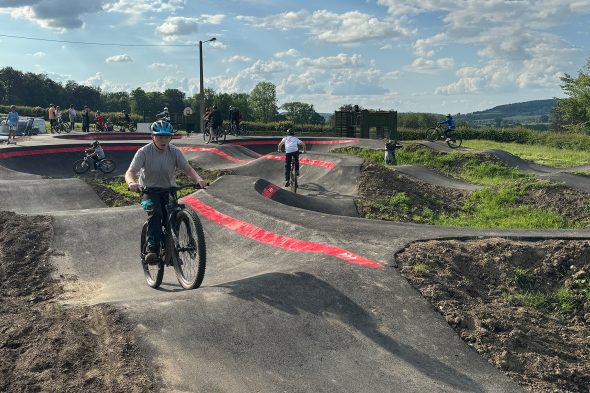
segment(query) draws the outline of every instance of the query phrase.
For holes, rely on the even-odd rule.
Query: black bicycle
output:
[[[435,126],[427,129],[425,137],[429,141],[433,142],[438,140],[442,140],[446,141],[447,145],[452,148],[457,148],[461,146],[462,142],[462,136],[460,131],[456,129],[449,133],[448,139],[445,135],[443,127],[439,123]]]
[[[148,264],[144,259],[149,252],[148,241],[148,221],[144,223],[141,233],[140,248],[141,263],[147,283],[151,288],[157,288],[162,284],[165,266],[174,266],[178,281],[184,289],[196,289],[201,285],[204,278],[206,265],[206,250],[205,239],[202,225],[196,213],[186,208],[184,204],[178,202],[177,192],[182,189],[190,188],[197,189],[202,188],[194,183],[182,186],[167,188],[146,188],[141,191],[142,194],[157,193],[168,193],[169,197],[163,215],[160,258],[158,264]]]
[[[207,143],[216,142],[219,144],[223,144],[226,140],[227,133],[221,125],[215,129],[207,123],[203,135],[204,141]]]
[[[298,187],[298,175],[299,177],[298,171],[294,168],[296,168],[296,161],[298,162],[299,161],[299,157],[294,156],[291,162],[290,175],[290,179],[289,183],[291,191],[296,194]],[[303,154],[305,152],[301,151],[300,150],[300,154]]]
[[[74,172],[78,174],[82,174],[88,171],[94,164],[94,159],[89,155],[85,152],[84,158],[76,161],[73,165]],[[106,174],[113,172],[116,167],[115,161],[105,158],[96,162],[96,168],[101,169],[99,170]]]

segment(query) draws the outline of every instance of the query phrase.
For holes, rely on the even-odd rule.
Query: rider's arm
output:
[[[136,181],[137,177],[137,172],[131,168],[129,168],[125,174],[125,180],[127,184],[130,191],[137,192],[139,191],[139,185]]]
[[[183,168],[183,172],[197,184],[203,188],[207,187],[207,182],[196,172],[194,168],[193,168],[188,164]]]
[[[306,151],[306,146],[304,142],[302,141],[300,141],[300,145],[302,146],[302,152],[305,153]]]
[[[282,147],[284,144],[284,140],[280,140],[282,141],[278,144],[277,151],[280,152],[281,152]]]

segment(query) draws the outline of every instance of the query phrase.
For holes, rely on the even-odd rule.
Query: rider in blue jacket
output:
[[[446,124],[446,129],[443,130],[447,143],[450,139],[450,136],[455,129],[456,127],[455,122],[451,114],[449,112],[446,116],[446,120],[438,124],[441,125]]]

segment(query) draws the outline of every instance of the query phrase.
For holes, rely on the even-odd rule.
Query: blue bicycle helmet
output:
[[[161,120],[159,120],[151,124],[150,128],[152,135],[157,135],[172,136],[174,132],[172,125],[168,122]]]

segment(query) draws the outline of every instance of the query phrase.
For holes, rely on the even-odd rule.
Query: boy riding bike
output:
[[[85,151],[89,156],[93,158],[94,164],[94,171],[98,169],[98,163],[106,157],[106,156],[103,149],[100,145],[99,141],[95,140],[96,141],[92,142],[91,147],[87,149],[85,149]]]
[[[294,129],[287,129],[287,136],[282,139],[277,148],[278,152],[280,152],[283,145],[285,146],[286,159],[285,160],[285,177],[286,181],[285,186],[286,187],[290,186],[290,174],[292,161],[294,160],[295,170],[297,175],[299,175],[299,146],[302,146],[302,152],[305,153],[306,149],[305,143],[296,137],[294,135]]]
[[[446,129],[442,130],[445,136],[445,142],[449,142],[450,140],[450,136],[455,129],[455,122],[453,118],[449,112],[446,116],[446,120],[442,122],[439,123],[439,125],[443,125],[444,124],[446,125]]]
[[[146,188],[168,188],[177,186],[175,177],[177,168],[183,170],[185,174],[204,189],[208,183],[191,167],[186,158],[176,146],[170,144],[173,133],[173,129],[170,123],[160,120],[153,123],[150,128],[152,142],[137,151],[125,175],[125,180],[130,190],[136,192]],[[159,259],[163,213],[165,204],[168,202],[169,192],[163,193],[153,193],[143,194],[141,203],[148,216],[148,236],[149,252],[145,258],[147,264],[157,264]],[[136,180],[139,174],[139,181]]]

